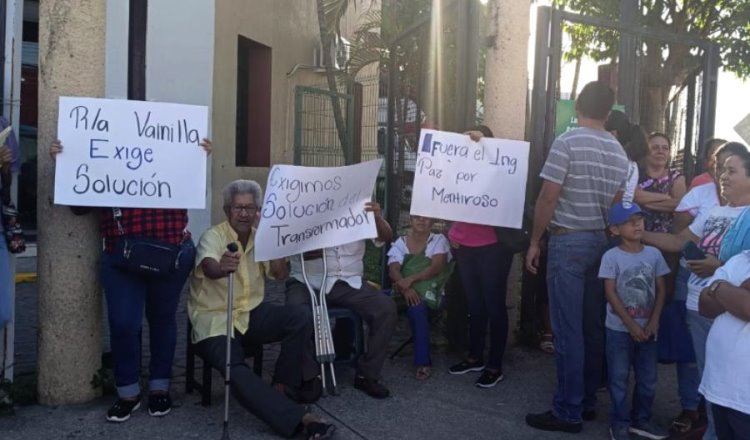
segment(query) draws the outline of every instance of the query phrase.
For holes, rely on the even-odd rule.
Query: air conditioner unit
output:
[[[342,70],[349,60],[351,55],[351,45],[349,41],[342,37],[338,37],[333,40],[331,46],[331,55],[333,62],[332,70]],[[325,70],[325,58],[322,56],[323,52],[323,48],[322,43],[319,42],[313,53],[313,65],[315,66],[321,71]]]

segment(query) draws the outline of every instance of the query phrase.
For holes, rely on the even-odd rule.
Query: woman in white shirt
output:
[[[700,301],[700,313],[707,318],[715,318],[709,333],[706,345],[706,362],[700,388],[701,392],[711,404],[716,434],[719,439],[750,439],[750,357],[750,251],[744,251],[728,260],[714,275],[710,285],[701,292]]]
[[[707,211],[702,211],[689,226],[678,234],[654,233],[644,232],[643,241],[665,251],[674,252],[680,251],[690,241],[694,242],[704,255],[704,259],[693,259],[686,262],[691,273],[687,282],[687,322],[694,348],[699,371],[702,374],[706,358],[706,340],[713,321],[698,314],[698,299],[701,291],[709,285],[710,278],[723,263],[718,257],[725,236],[736,220],[750,205],[750,153],[746,149],[728,157],[724,162],[724,169],[720,176],[721,195],[727,202],[727,206],[717,206]],[[714,439],[713,417],[710,412],[705,439]],[[726,145],[718,151],[716,155],[723,155],[730,146]]]
[[[442,298],[443,285],[450,274],[449,262],[451,257],[449,241],[441,234],[435,234],[431,232],[433,222],[430,218],[418,216],[410,216],[411,227],[408,234],[399,238],[388,252],[389,275],[393,283],[393,290],[403,295],[408,307],[407,311],[414,338],[414,363],[416,367],[416,380],[427,380],[432,374],[429,341],[429,331],[428,308],[437,309]]]

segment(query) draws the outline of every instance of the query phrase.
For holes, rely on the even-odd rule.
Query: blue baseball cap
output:
[[[623,204],[622,202],[619,202],[608,209],[608,225],[620,225],[626,222],[634,215],[638,214],[643,215],[644,213],[638,205],[634,203]]]

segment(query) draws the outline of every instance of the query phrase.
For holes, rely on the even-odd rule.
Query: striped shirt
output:
[[[562,186],[551,224],[573,230],[603,230],[606,226],[606,213],[617,191],[624,190],[629,161],[621,145],[609,132],[581,127],[561,135],[554,141],[540,176],[544,179]]]

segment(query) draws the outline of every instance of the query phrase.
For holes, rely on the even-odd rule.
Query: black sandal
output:
[[[305,430],[308,440],[321,440],[328,439],[332,438],[336,430],[336,426],[332,424],[328,424],[321,422],[310,422],[305,426]]]

